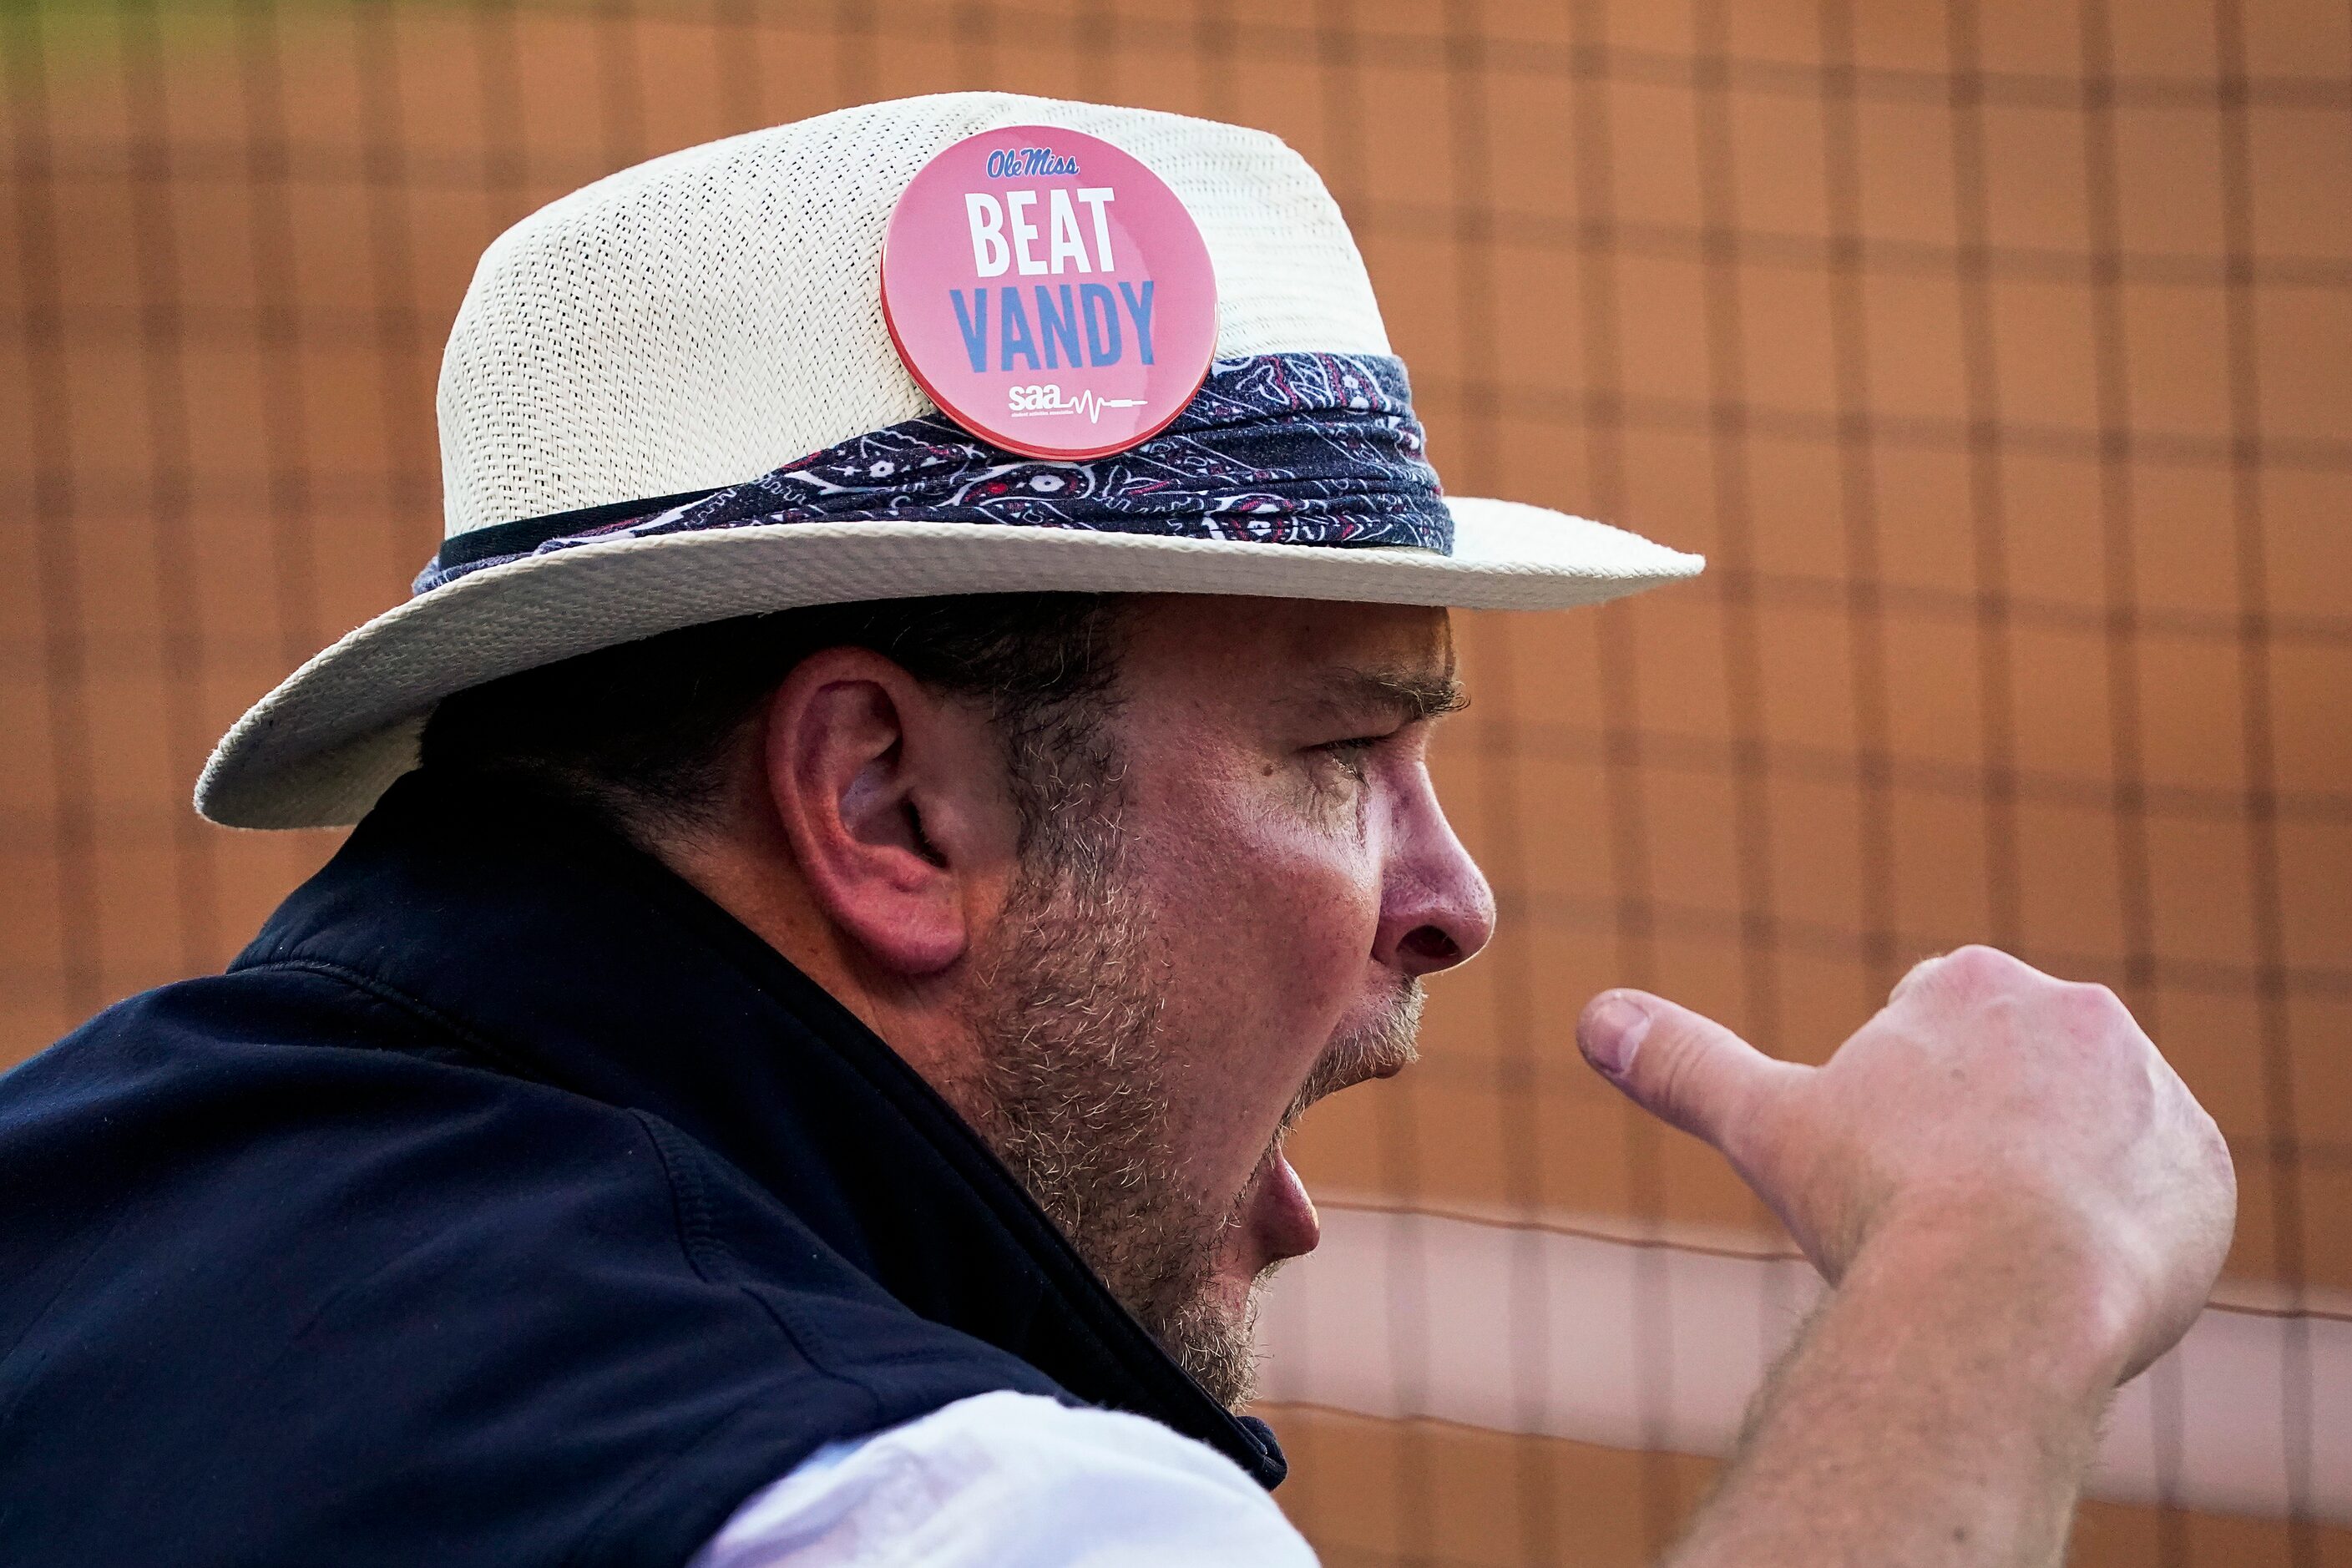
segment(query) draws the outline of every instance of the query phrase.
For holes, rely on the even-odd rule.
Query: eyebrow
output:
[[[1378,708],[1395,712],[1404,723],[1426,721],[1461,710],[1469,703],[1464,685],[1450,668],[1434,674],[1396,669],[1352,668],[1336,671],[1324,678],[1309,700],[1314,706],[1335,711]]]

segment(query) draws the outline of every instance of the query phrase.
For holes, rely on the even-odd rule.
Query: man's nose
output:
[[[1378,962],[1415,978],[1459,964],[1481,950],[1492,937],[1496,916],[1493,896],[1486,879],[1454,833],[1432,795],[1407,815],[1384,880],[1381,918],[1373,954]]]

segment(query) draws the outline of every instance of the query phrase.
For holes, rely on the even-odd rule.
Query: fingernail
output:
[[[1593,1066],[1614,1077],[1622,1077],[1631,1067],[1637,1049],[1651,1028],[1653,1019],[1646,1010],[1622,995],[1612,995],[1589,1011],[1580,1040],[1585,1056]]]

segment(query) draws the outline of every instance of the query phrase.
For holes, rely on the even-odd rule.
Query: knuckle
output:
[[[2088,1009],[2116,1018],[2127,1018],[2131,1016],[2127,1007],[2114,990],[2103,983],[2071,983],[2069,989]]]
[[[2235,1178],[2235,1161],[2226,1135],[2210,1111],[2192,1099],[2190,1102],[2196,1112],[2197,1134],[2203,1146],[2209,1161],[2228,1175],[2233,1185]]]
[[[1973,943],[1960,947],[1947,956],[1946,962],[1954,973],[1975,984],[1989,986],[2012,983],[2032,972],[2029,967],[2004,951],[1989,945]]]
[[[1703,1094],[1704,1069],[1700,1052],[1692,1048],[1690,1040],[1678,1032],[1664,1040],[1645,1041],[1645,1048],[1653,1051],[1654,1097],[1660,1110],[1678,1123],[1685,1123],[1696,1111]]]
[[[2105,984],[2092,983],[2063,983],[2055,999],[2058,1015],[2073,1037],[2083,1043],[2095,1043],[2112,1037],[2131,1037],[2137,1034],[2137,1025],[2126,1005]]]
[[[1983,944],[1968,944],[1924,963],[1919,968],[1920,978],[1957,999],[1974,1001],[2012,988],[2026,967],[2005,952]]]
[[[1899,999],[1906,993],[1927,982],[1934,974],[1944,955],[1937,954],[1916,961],[1908,968],[1891,991],[1891,999]]]

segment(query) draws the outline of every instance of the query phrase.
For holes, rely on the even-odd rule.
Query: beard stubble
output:
[[[1235,1410],[1250,1402],[1257,1383],[1254,1326],[1265,1270],[1237,1302],[1220,1288],[1216,1265],[1275,1153],[1308,1105],[1348,1085],[1400,1069],[1413,1059],[1423,995],[1417,980],[1403,979],[1373,1020],[1338,1037],[1316,1061],[1242,1192],[1227,1198],[1204,1197],[1185,1182],[1169,1089],[1171,1065],[1185,1046],[1165,1024],[1163,1000],[1174,971],[1127,865],[1115,815],[1062,820],[1049,841],[1033,847],[977,967],[970,1021],[982,1060],[965,1114],[1118,1300],[1212,1396]]]

